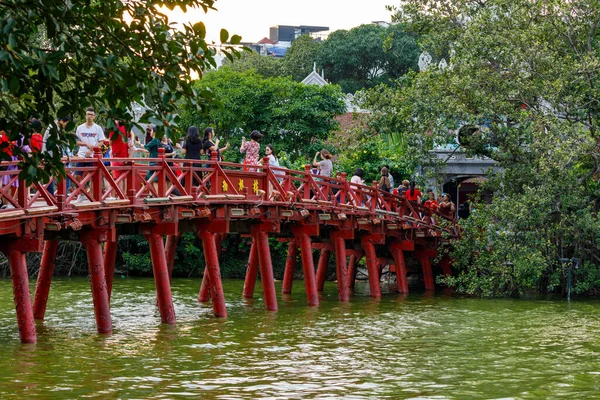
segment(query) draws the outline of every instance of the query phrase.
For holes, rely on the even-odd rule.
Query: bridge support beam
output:
[[[355,254],[351,254],[349,258],[348,267],[348,277],[347,275],[349,289],[353,291],[355,287],[356,275],[357,269],[356,271],[357,257]]]
[[[379,271],[379,265],[374,245],[385,243],[385,236],[378,234],[370,234],[362,237],[361,242],[362,247],[365,253],[368,273],[370,292],[371,297],[377,298],[381,298],[380,278]]]
[[[277,311],[278,309],[274,279],[273,274],[273,270],[268,239],[268,234],[260,229],[260,225],[256,225],[252,227],[252,235],[256,244],[261,277],[261,282],[263,289],[263,296],[265,307],[270,311]]]
[[[451,263],[451,259],[447,256],[443,256],[440,261],[440,266],[445,277],[446,276],[452,276]]]
[[[98,333],[103,334],[110,334],[112,331],[112,322],[110,312],[110,304],[106,281],[106,276],[104,268],[104,263],[101,242],[106,240],[106,231],[97,229],[93,230],[80,231],[80,240],[87,252],[88,266],[89,271],[96,323]]]
[[[108,296],[110,302],[112,294],[112,290],[113,284],[115,267],[117,251],[118,247],[118,241],[108,241],[105,243],[104,252],[104,267]]]
[[[283,280],[282,287],[282,294],[291,294],[292,290],[293,280],[295,271],[297,255],[298,251],[298,245],[295,239],[288,243],[288,249],[286,263]]]
[[[348,275],[345,240],[343,235],[337,231],[332,231],[331,236],[335,251],[336,263],[336,274],[338,290],[338,299],[342,302],[349,302],[349,294]]]
[[[206,266],[203,282],[205,281],[212,299],[213,311],[215,317],[220,318],[227,318],[227,314],[223,289],[220,272],[215,234],[205,229],[199,231],[198,235],[202,242],[205,256]]]
[[[329,245],[321,249],[321,251],[316,274],[317,288],[318,291],[321,292],[324,290],[324,285],[326,278],[329,261],[331,253],[331,249],[330,249]]]
[[[54,262],[56,258],[59,243],[58,240],[46,240],[44,244],[40,266],[40,269],[38,274],[33,307],[33,315],[35,319],[42,320],[44,319],[51,284],[53,275],[54,266]]]
[[[421,264],[423,273],[423,278],[426,291],[431,291],[435,290],[434,280],[431,263],[431,258],[437,257],[437,249],[429,249],[423,248],[415,251],[415,255],[419,260]]]
[[[308,232],[311,228],[304,226],[296,226],[292,228],[293,233],[300,246],[301,252],[302,262],[307,300],[309,306],[318,306],[319,302],[315,274],[312,252],[311,240]]]
[[[9,260],[11,275],[13,286],[14,301],[16,309],[16,313],[19,333],[21,343],[36,343],[37,340],[30,296],[28,275],[25,257],[24,253],[15,249],[5,252]]]
[[[151,229],[150,233],[146,234],[146,237],[149,242],[155,283],[157,294],[157,302],[162,323],[169,324],[176,324],[176,318],[172,298],[169,275],[166,260],[163,238],[157,229]]]
[[[253,298],[256,282],[258,271],[258,256],[257,245],[255,240],[253,240],[251,245],[245,278],[243,290],[243,298],[249,299]]]
[[[179,241],[180,235],[167,235],[165,240],[166,260],[170,280],[172,277],[177,247]]]
[[[410,241],[402,241],[400,242],[393,242],[390,247],[395,264],[397,284],[397,291],[400,293],[409,293],[406,266],[404,254],[404,251],[414,251],[414,242]]]
[[[205,266],[205,268],[198,297],[198,302],[201,303],[206,303],[210,301],[211,297],[211,295],[209,291],[210,283],[209,273],[207,268]]]

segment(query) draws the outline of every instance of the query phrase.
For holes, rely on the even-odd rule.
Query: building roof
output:
[[[260,44],[275,44],[275,42],[270,39],[266,37],[265,37],[258,42]]]
[[[311,84],[315,85],[322,86],[328,85],[328,82],[320,75],[316,72],[316,63],[314,63],[313,70],[301,83],[307,85]]]

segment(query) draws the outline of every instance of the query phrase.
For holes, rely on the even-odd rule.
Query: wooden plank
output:
[[[44,206],[42,207],[35,207],[27,209],[24,210],[27,215],[37,214],[46,213],[50,213],[58,211],[58,207],[56,206]]]
[[[25,213],[25,211],[20,209],[18,210],[12,210],[8,211],[4,210],[0,211],[0,219],[8,219],[23,216]]]
[[[103,206],[101,202],[74,202],[70,205],[74,208],[78,210],[81,209],[86,209],[99,207]]]

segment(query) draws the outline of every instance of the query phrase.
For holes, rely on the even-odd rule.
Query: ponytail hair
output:
[[[410,196],[414,196],[415,184],[415,182],[413,181],[411,181],[409,186],[410,190]]]

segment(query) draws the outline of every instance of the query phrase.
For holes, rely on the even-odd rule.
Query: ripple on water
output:
[[[212,398],[298,398],[313,397],[376,398],[531,398],[564,397],[594,398],[600,389],[600,303],[596,301],[539,301],[485,300],[415,294],[405,297],[388,294],[380,302],[356,295],[351,304],[341,304],[336,301],[335,284],[327,284],[323,302],[318,308],[308,307],[299,285],[291,301],[281,301],[279,313],[266,312],[261,300],[245,301],[240,298],[243,281],[225,281],[229,319],[214,320],[210,305],[199,305],[196,299],[200,280],[174,280],[173,285],[174,301],[178,322],[176,326],[160,325],[152,279],[117,279],[112,302],[113,336],[96,335],[88,280],[57,280],[53,283],[46,319],[37,325],[39,344],[26,346],[19,344],[9,280],[0,282],[0,398],[43,397],[107,397],[164,398],[205,395]]]

